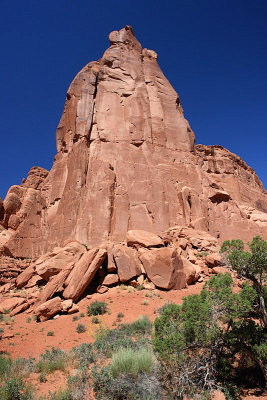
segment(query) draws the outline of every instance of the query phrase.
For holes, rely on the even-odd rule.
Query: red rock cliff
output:
[[[221,239],[240,237],[246,240],[258,233],[266,237],[267,227],[267,194],[254,171],[238,157],[220,146],[194,145],[194,134],[184,116],[179,97],[163,74],[157,62],[157,54],[151,50],[143,49],[134,36],[132,28],[127,26],[121,30],[110,33],[110,47],[98,62],[91,62],[80,71],[69,87],[63,114],[57,130],[57,153],[51,172],[36,168],[30,171],[28,179],[19,186],[12,186],[2,204],[0,200],[0,243],[5,251],[17,256],[36,256],[62,244],[67,239],[75,239],[90,246],[100,245],[108,241],[119,242],[125,240],[126,232],[131,229],[139,229],[159,233],[175,225],[187,226],[207,231]]]

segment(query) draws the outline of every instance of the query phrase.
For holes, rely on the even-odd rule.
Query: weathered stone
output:
[[[179,262],[178,271],[178,275],[176,283],[174,289],[181,289],[197,281],[199,277],[201,272],[201,268],[199,266],[192,263],[188,260],[183,257],[180,257]]]
[[[218,267],[213,267],[212,269],[212,273],[216,275],[221,273],[222,274],[227,273],[231,273],[232,276],[233,274],[228,268],[220,266],[216,266]]]
[[[13,311],[12,310],[26,302],[25,298],[17,297],[13,297],[9,298],[6,298],[0,302],[0,314],[2,314],[8,311],[9,312]]]
[[[119,278],[117,274],[107,274],[105,278],[102,283],[103,286],[111,286],[117,284],[119,282]]]
[[[62,311],[66,312],[67,311],[73,306],[73,301],[70,299],[62,301]]]
[[[84,291],[89,285],[93,279],[98,269],[101,265],[106,257],[107,253],[105,249],[101,249],[95,248],[86,253],[82,257],[75,265],[70,274],[66,283],[66,287],[63,293],[63,297],[66,299],[78,300]]]
[[[109,289],[107,289],[109,288],[105,286],[101,286],[97,289],[97,293],[102,294],[106,293]]]
[[[72,241],[65,246],[61,248],[54,248],[53,252],[47,253],[42,256],[38,258],[34,265],[34,268],[37,274],[47,280],[52,276],[58,274],[67,264],[72,263],[74,264],[86,251],[84,247],[80,243],[76,241]]]
[[[33,266],[30,266],[27,268],[17,277],[16,282],[16,286],[17,288],[21,288],[27,284],[28,282],[35,274],[36,273],[35,270]]]
[[[71,308],[69,309],[68,309],[67,313],[70,314],[76,313],[79,312],[79,308],[77,304],[73,304]]]
[[[26,302],[25,302],[20,305],[19,305],[13,309],[11,313],[10,314],[11,317],[16,315],[28,309],[30,305],[28,301]]]
[[[37,299],[36,305],[37,304],[41,304],[47,301],[48,300],[57,292],[63,291],[63,285],[65,282],[70,273],[73,268],[73,264],[69,263],[65,268],[60,271],[57,275],[52,277],[45,287],[40,293]]]
[[[138,258],[136,250],[122,245],[116,245],[113,249],[113,255],[117,268],[118,275],[121,282],[126,282],[142,273],[141,264]]]
[[[134,247],[138,246],[147,247],[151,247],[164,246],[164,243],[162,239],[157,235],[143,230],[131,230],[126,233],[127,244],[129,246],[134,246]]]
[[[45,321],[49,319],[62,310],[62,301],[59,296],[49,300],[42,304],[36,308],[35,309],[35,315],[39,318],[41,322]]]
[[[177,276],[179,261],[179,257],[177,253],[176,249],[168,247],[164,248],[157,248],[149,250],[140,249],[140,259],[143,265],[147,275],[149,279],[153,282],[156,287],[167,289],[172,289],[175,285],[177,280]]]
[[[186,227],[188,236],[195,231],[204,231],[220,241],[237,237],[247,241],[257,234],[265,237],[267,224],[267,194],[255,172],[239,157],[218,145],[208,146],[194,144],[194,134],[185,118],[179,97],[162,72],[157,62],[157,55],[153,50],[143,49],[135,37],[131,27],[127,26],[110,34],[110,46],[99,61],[87,64],[77,75],[68,89],[64,110],[57,131],[57,154],[50,173],[36,167],[29,172],[28,179],[20,185],[11,187],[0,209],[0,252],[18,257],[38,257],[58,246],[62,247],[65,240],[72,238],[92,248],[101,246],[105,243],[121,243],[124,239],[128,230],[145,230],[158,235],[174,226]],[[210,240],[205,241],[193,234],[194,240],[188,241],[187,246],[210,252],[215,251]],[[51,274],[44,272],[47,280]]]
[[[213,267],[220,266],[224,265],[224,263],[220,254],[216,253],[214,253],[207,255],[205,258],[205,260],[209,267]]]

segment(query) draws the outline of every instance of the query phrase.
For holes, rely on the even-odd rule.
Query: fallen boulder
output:
[[[35,270],[33,266],[29,266],[17,277],[16,282],[16,286],[17,288],[21,288],[26,285],[29,281],[35,274]]]
[[[178,275],[177,274],[179,262],[179,257],[175,248],[167,247],[157,248],[149,250],[141,249],[139,251],[140,255],[140,259],[143,265],[145,270],[148,277],[154,284],[157,287],[165,289],[172,289],[176,284]]]
[[[78,300],[84,291],[89,285],[93,279],[97,271],[103,262],[108,252],[104,249],[95,248],[84,254],[79,261],[78,260],[67,279],[65,283],[66,287],[63,293],[63,297],[66,299]]]
[[[59,296],[49,300],[37,307],[34,312],[41,322],[45,321],[49,319],[62,310],[62,301]]]
[[[126,235],[127,245],[130,246],[136,247],[140,246],[148,248],[151,247],[164,246],[164,243],[162,239],[157,235],[153,233],[142,230],[129,230]]]
[[[118,274],[120,282],[126,282],[142,273],[142,267],[136,251],[134,249],[121,245],[116,245],[113,249],[113,255],[117,269]]]
[[[0,304],[0,314],[7,313],[5,312],[10,312],[18,306],[19,306],[26,302],[26,299],[21,297],[14,297],[10,298],[5,298]]]
[[[117,284],[119,282],[119,278],[117,274],[107,274],[102,283],[103,286],[111,286]]]
[[[50,277],[59,273],[65,266],[71,262],[74,263],[80,259],[80,258],[86,251],[85,247],[80,243],[76,241],[72,241],[61,248],[56,248],[51,252],[45,254],[38,258],[34,264],[34,268],[37,274],[47,281]]]

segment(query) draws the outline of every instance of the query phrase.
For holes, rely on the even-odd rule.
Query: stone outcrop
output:
[[[144,267],[146,273],[151,282],[157,287],[165,289],[171,289],[177,284],[179,257],[175,248],[166,247],[164,248],[153,249],[153,251],[145,250],[140,250],[140,259]]]
[[[0,246],[15,257],[37,257],[58,246],[62,247],[65,240],[75,239],[91,248],[103,246],[108,241],[118,243],[124,240],[127,231],[145,230],[157,235],[173,226],[185,226],[208,232],[220,240],[238,237],[247,240],[258,234],[266,236],[267,218],[267,195],[256,173],[237,156],[220,146],[195,145],[194,134],[185,118],[179,97],[162,72],[157,62],[157,55],[153,50],[143,49],[135,37],[131,27],[127,26],[121,30],[110,33],[110,47],[99,61],[87,64],[78,74],[69,87],[63,114],[58,126],[56,139],[58,152],[50,172],[37,167],[31,169],[27,179],[20,185],[12,186],[0,207]]]
[[[71,299],[77,301],[84,291],[90,284],[94,277],[97,271],[105,259],[107,254],[106,250],[96,248],[89,251],[85,254],[81,258],[75,265],[65,282],[66,287],[63,293],[63,297],[66,299]]]
[[[143,49],[135,37],[131,27],[127,26],[121,30],[110,33],[110,46],[101,59],[86,65],[75,77],[68,90],[64,110],[56,133],[57,151],[51,171],[34,166],[21,184],[10,187],[5,199],[0,201],[0,292],[4,297],[0,304],[0,313],[8,302],[15,314],[31,306],[41,320],[46,320],[59,312],[72,313],[79,309],[76,303],[88,289],[103,293],[115,284],[130,283],[133,287],[142,286],[148,289],[179,289],[224,269],[219,253],[220,244],[224,239],[240,238],[246,241],[258,234],[267,237],[267,194],[255,172],[239,157],[218,145],[195,145],[195,137],[184,115],[179,97],[162,72],[157,62],[157,55],[153,50]],[[23,288],[26,297],[7,298],[14,288]],[[43,291],[37,290],[42,285]]]

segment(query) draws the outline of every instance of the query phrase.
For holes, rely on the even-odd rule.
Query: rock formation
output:
[[[61,292],[64,298],[76,301],[97,276],[103,284],[107,286],[136,279],[142,276],[158,287],[167,289],[183,287],[201,276],[198,268],[219,267],[218,255],[201,264],[197,258],[198,252],[218,252],[218,243],[225,239],[238,238],[248,240],[257,234],[267,237],[267,194],[255,172],[237,156],[220,146],[195,145],[195,137],[184,115],[179,97],[160,69],[155,52],[141,47],[129,25],[121,30],[110,33],[110,46],[101,59],[86,65],[74,79],[68,90],[64,109],[56,134],[57,152],[51,172],[38,167],[31,168],[26,180],[10,188],[4,201],[0,200],[0,252],[7,257],[32,258],[32,263],[16,280],[18,287],[32,287],[39,282],[48,282],[41,297],[34,297],[38,312],[50,317],[49,302],[51,297]],[[52,304],[54,310],[66,310],[62,299],[57,296]]]

